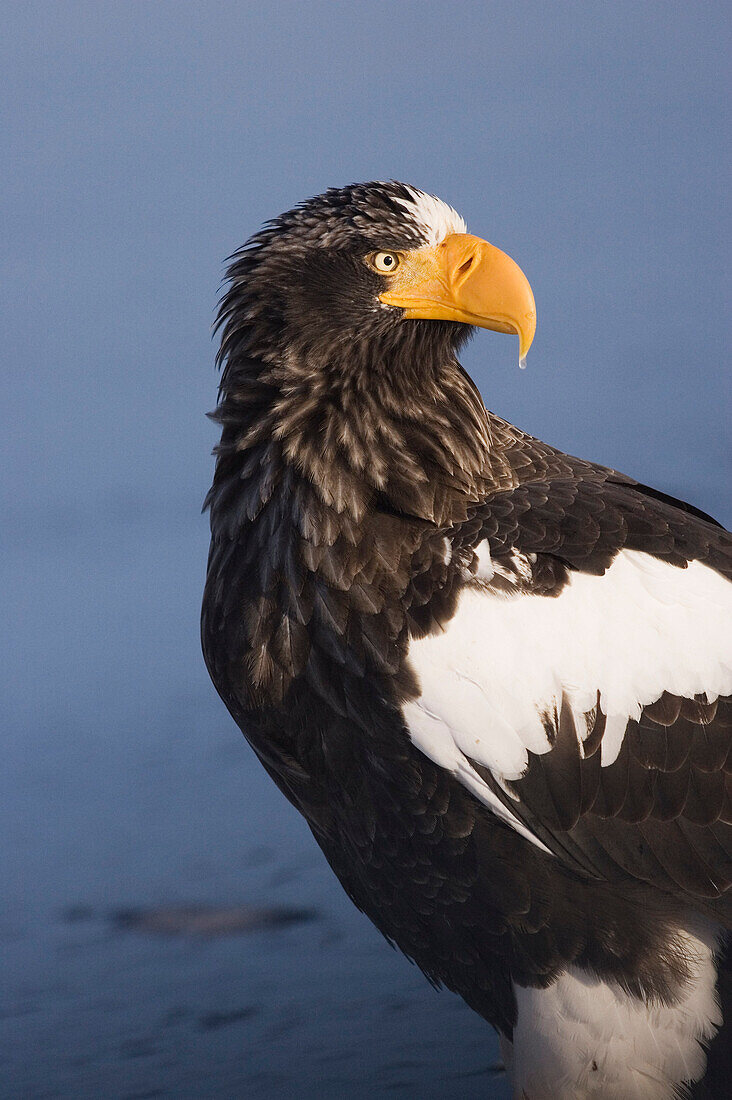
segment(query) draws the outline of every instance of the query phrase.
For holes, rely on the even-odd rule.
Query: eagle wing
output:
[[[580,463],[576,475],[525,484],[487,499],[470,519],[452,532],[452,552],[469,561],[468,577],[451,618],[438,629],[410,641],[409,658],[420,685],[418,697],[404,704],[405,722],[413,742],[427,755],[447,769],[509,825],[574,869],[610,881],[630,877],[700,900],[729,920],[732,853],[732,537],[702,513],[607,470]]]

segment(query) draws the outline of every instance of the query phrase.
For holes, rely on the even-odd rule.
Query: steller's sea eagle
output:
[[[723,1034],[724,937],[731,921],[732,538],[706,514],[615,471],[562,453],[490,413],[456,356],[475,326],[518,334],[522,358],[536,329],[533,294],[520,268],[500,250],[472,235],[449,205],[412,187],[391,181],[333,189],[276,218],[234,255],[220,312],[222,377],[216,418],[223,428],[209,497],[212,538],[202,616],[203,653],[216,688],[271,777],[302,814],[350,898],[434,982],[457,992],[498,1030],[516,1096],[527,1100],[731,1095]]]

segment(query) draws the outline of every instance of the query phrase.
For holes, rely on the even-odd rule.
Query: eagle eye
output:
[[[397,253],[388,251],[380,251],[367,258],[371,267],[380,274],[390,274],[394,272],[400,263],[400,258]]]

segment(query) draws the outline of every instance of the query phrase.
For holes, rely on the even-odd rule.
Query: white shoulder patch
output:
[[[703,1044],[711,1039],[723,1020],[715,993],[716,973],[712,946],[683,931],[691,964],[691,977],[679,1001],[672,1005],[648,1004],[576,967],[570,967],[547,989],[516,987],[517,1021],[509,1054],[515,1094],[537,1100],[668,1100],[679,1095],[682,1082],[697,1082],[705,1072],[706,1056]]]
[[[409,200],[398,200],[416,222],[430,246],[436,246],[447,236],[452,233],[465,233],[467,229],[465,221],[454,209],[440,199],[409,186],[407,189],[413,197]]]
[[[558,596],[548,597],[512,590],[494,593],[479,585],[465,586],[455,614],[441,632],[409,641],[409,659],[421,685],[420,696],[404,708],[405,720],[414,743],[431,758],[462,775],[472,760],[490,769],[499,783],[519,779],[528,765],[528,750],[540,755],[551,748],[542,718],[569,701],[581,741],[587,735],[584,715],[600,703],[607,720],[601,759],[605,767],[618,756],[628,722],[665,692],[688,698],[705,694],[708,701],[732,693],[732,584],[711,568],[694,560],[683,570],[639,551],[620,551],[603,576],[573,573]],[[494,566],[484,554],[478,569],[488,577]]]
[[[518,833],[548,854],[552,854],[548,848],[505,806],[475,769],[456,743],[451,730],[437,715],[433,714],[419,701],[406,703],[403,708],[403,716],[413,744],[438,766],[454,774],[460,782],[491,810],[495,815],[508,824]]]

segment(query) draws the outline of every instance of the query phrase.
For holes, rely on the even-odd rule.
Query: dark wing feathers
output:
[[[510,795],[494,780],[491,788],[549,849],[578,870],[613,879],[629,874],[648,883],[708,900],[723,919],[732,920],[728,891],[732,881],[732,755],[729,750],[732,727],[732,699],[724,698],[710,704],[665,695],[656,703],[644,709],[638,722],[630,720],[616,761],[601,768],[600,739],[581,744],[568,705],[553,716],[553,747],[545,754],[530,753],[526,774],[508,785]],[[604,717],[599,709],[594,723],[602,725]],[[474,765],[487,780],[491,773]]]
[[[496,493],[475,508],[469,519],[453,532],[458,542],[475,546],[482,538],[488,539],[493,557],[516,550],[528,554],[546,555],[558,558],[568,567],[601,575],[620,549],[640,550],[682,567],[692,558],[703,562],[732,578],[732,535],[684,502],[651,491],[618,473],[563,456],[557,471],[549,470],[547,480],[527,481],[514,488]]]
[[[619,754],[613,763],[602,768],[600,754],[606,719],[599,706],[585,718],[588,732],[579,737],[569,706],[544,717],[551,748],[546,754],[530,754],[527,772],[505,790],[485,768],[473,765],[500,799],[551,851],[579,871],[613,879],[629,875],[662,888],[706,899],[725,920],[732,922],[729,888],[732,883],[732,699],[686,699],[667,693],[643,709],[639,721],[629,721]],[[702,512],[613,472],[562,456],[555,477],[547,470],[548,480],[530,481],[487,498],[452,534],[455,546],[473,547],[486,538],[494,561],[518,553],[535,556],[528,591],[552,596],[560,592],[570,569],[602,576],[620,549],[641,550],[683,569],[691,559],[701,561],[728,577],[732,577],[732,536]]]

